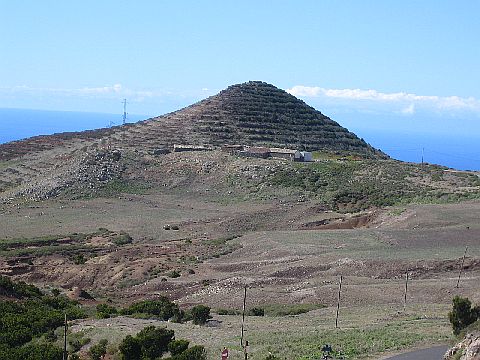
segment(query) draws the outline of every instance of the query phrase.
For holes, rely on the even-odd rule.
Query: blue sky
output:
[[[229,85],[250,80],[263,80],[285,89],[340,122],[344,119],[349,125],[398,130],[413,124],[421,131],[438,131],[471,134],[480,129],[480,43],[479,1],[407,1],[324,1],[318,0],[206,1],[72,1],[0,0],[0,107],[116,113],[121,111],[121,100],[128,97],[130,113],[152,116],[174,110],[213,94]]]

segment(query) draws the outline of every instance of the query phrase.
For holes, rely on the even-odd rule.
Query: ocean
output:
[[[122,122],[122,114],[95,113],[85,112],[61,111],[32,110],[28,109],[20,109],[0,108],[0,143],[3,143],[39,135],[48,135],[61,132],[81,131],[108,127],[111,125],[120,125]],[[149,118],[151,116],[143,115],[130,115],[129,113],[127,122],[135,122]]]
[[[347,127],[373,146],[383,151],[393,158],[404,161],[415,162],[422,162],[422,156],[425,162],[442,165],[461,170],[480,170],[480,154],[478,150],[480,141],[478,134],[448,135],[444,134],[406,131],[390,131],[374,129],[370,126],[365,128],[358,124]],[[111,124],[118,125],[122,123],[122,114],[114,114],[79,112],[52,111],[17,109],[10,109],[2,108],[0,112],[0,143],[16,140],[38,135],[46,135],[61,132],[94,129],[107,127]],[[146,119],[154,115],[128,115],[128,122],[134,122]]]

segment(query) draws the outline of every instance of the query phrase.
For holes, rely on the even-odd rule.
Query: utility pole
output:
[[[459,284],[461,275],[463,270],[464,264],[465,259],[468,248],[468,246],[466,246],[462,261],[461,267],[460,268],[458,277],[457,281],[456,288],[459,288]]]
[[[127,102],[127,101],[125,98],[123,101],[123,105],[124,109],[122,123],[124,125],[126,124],[127,116],[126,108]]]
[[[64,317],[64,347],[63,356],[63,360],[67,360],[68,356],[67,349],[67,316],[65,312]]]
[[[422,169],[424,165],[424,147],[422,147],[422,155],[421,159]]]
[[[408,270],[405,274],[405,282],[404,299],[404,313],[406,310],[407,299],[408,285],[409,275]]]
[[[338,328],[338,324],[339,310],[340,306],[341,294],[342,284],[343,276],[340,276],[339,288],[338,292],[337,307],[336,313],[335,328]]]
[[[245,285],[244,290],[243,308],[242,318],[241,335],[241,343],[242,349],[244,346],[243,340],[244,338],[244,325],[245,319],[246,305],[246,301],[247,285]]]

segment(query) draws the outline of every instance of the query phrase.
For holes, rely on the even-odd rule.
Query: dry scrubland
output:
[[[403,349],[448,342],[452,338],[447,316],[454,295],[468,296],[474,303],[480,303],[480,178],[478,173],[457,171],[429,164],[411,164],[392,160],[308,105],[272,86],[258,81],[230,87],[218,95],[171,114],[127,126],[88,132],[60,134],[0,145],[0,273],[77,297],[84,289],[97,300],[81,300],[87,308],[109,299],[117,306],[166,294],[185,309],[201,303],[214,308],[214,318],[205,328],[187,324],[160,323],[174,329],[178,337],[206,345],[210,359],[218,358],[220,348],[228,345],[239,359],[240,315],[222,315],[241,310],[243,289],[248,284],[247,308],[265,307],[265,317],[247,316],[245,334],[251,345],[251,359],[263,359],[269,351],[284,359],[317,359],[322,345],[328,342],[351,358],[377,358]],[[262,145],[315,150],[316,162],[309,164],[270,159],[244,158],[219,150],[222,144]],[[114,319],[77,321],[71,331],[84,331],[91,339],[110,338],[114,344],[127,334],[140,330],[149,320],[120,317]],[[163,154],[175,144],[204,144],[217,147],[212,151]],[[338,283],[341,274],[344,278],[340,314],[340,329],[333,329]],[[469,246],[460,288],[454,288],[465,246]],[[404,272],[410,273],[407,309],[403,310]]]
[[[269,351],[283,358],[316,359],[323,343],[331,343],[351,358],[375,358],[403,349],[451,341],[451,329],[446,316],[453,296],[458,293],[479,302],[478,286],[480,263],[480,226],[477,220],[480,204],[477,200],[456,204],[410,205],[363,212],[370,219],[358,229],[305,229],[304,223],[340,217],[350,219],[352,215],[326,211],[311,211],[317,205],[309,201],[293,204],[269,203],[265,201],[226,203],[193,196],[121,194],[117,197],[70,200],[55,200],[10,208],[0,216],[1,238],[30,237],[50,234],[93,233],[100,227],[125,231],[134,239],[132,243],[114,247],[110,246],[96,254],[86,245],[86,263],[74,264],[68,255],[55,253],[33,258],[32,268],[16,277],[35,283],[68,289],[78,286],[88,291],[101,301],[109,297],[118,304],[166,293],[184,307],[205,303],[215,309],[241,310],[243,285],[248,284],[247,308],[283,304],[314,304],[325,307],[300,315],[246,317],[246,336],[251,344],[251,359],[262,359]],[[215,359],[222,346],[229,346],[238,355],[241,315],[214,315],[211,326],[201,327],[188,324],[160,323],[175,330],[178,337],[206,345],[210,358]],[[93,339],[105,337],[118,341],[127,334],[140,330],[147,322],[143,320],[120,317],[115,319],[78,321],[71,331],[83,331]],[[339,275],[344,275],[339,329],[333,329]],[[223,227],[253,224],[257,229],[245,231],[243,236],[228,238]],[[469,248],[460,288],[455,289],[461,258],[467,244]],[[407,269],[411,275],[406,312],[403,311],[404,274]],[[164,224],[179,224],[179,230],[163,230]],[[182,275],[176,279],[169,276],[173,268]],[[264,222],[272,222],[272,230],[265,230]],[[267,214],[266,219],[259,219],[259,214]]]

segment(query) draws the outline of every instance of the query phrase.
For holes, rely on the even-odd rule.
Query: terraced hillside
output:
[[[87,145],[97,143],[149,152],[160,147],[170,147],[176,144],[185,144],[219,146],[226,144],[261,145],[311,150],[345,151],[359,153],[363,156],[376,157],[385,155],[372,147],[352,133],[310,106],[284,91],[264,82],[253,81],[231,86],[216,95],[185,108],[169,114],[146,120],[140,123],[106,129],[41,136],[0,145],[0,161],[10,160],[17,157],[68,145],[81,142]]]
[[[373,155],[379,153],[358,137],[318,111],[286,92],[264,82],[251,81],[246,83],[231,86],[216,95],[187,108],[147,122],[153,129],[158,122],[169,125],[172,135],[172,139],[176,139],[175,130],[180,124],[194,126],[195,130],[203,137],[208,144],[217,145],[228,144],[267,145],[277,147],[289,147],[310,150],[344,150]],[[187,142],[194,142],[201,139],[191,138],[191,134],[186,133],[180,141]]]

